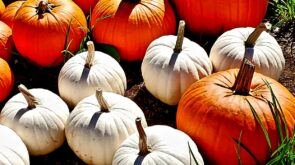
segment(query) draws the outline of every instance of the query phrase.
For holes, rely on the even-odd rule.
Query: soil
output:
[[[177,106],[169,106],[161,102],[152,96],[145,88],[141,74],[141,62],[120,62],[120,63],[124,70],[127,77],[127,81],[128,87],[125,96],[128,97],[134,101],[141,107],[144,112],[149,125],[164,124],[175,128],[175,118]],[[57,83],[57,78],[59,71],[62,66],[51,68],[40,68],[29,63],[20,56],[15,55],[10,62],[10,65],[15,75],[15,85],[13,90],[8,98],[18,93],[17,86],[20,84],[24,84],[29,88],[43,88],[48,89],[58,94]],[[295,97],[295,38],[294,40],[295,32],[295,24],[290,24],[281,29],[268,32],[276,38],[282,49],[285,57],[286,63],[285,68],[279,80]],[[40,164],[61,165],[70,164],[79,165],[84,164],[80,159],[76,157],[67,144],[65,143],[64,145],[52,153],[44,156],[31,156],[31,165]],[[208,42],[199,44],[203,46],[208,53],[210,47],[214,41],[214,38]],[[5,100],[4,103],[0,104],[0,110],[4,106]],[[266,21],[273,21],[271,18],[267,18]]]

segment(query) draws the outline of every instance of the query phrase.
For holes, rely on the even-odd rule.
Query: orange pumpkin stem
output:
[[[248,47],[252,48],[254,47],[257,40],[263,31],[266,31],[267,29],[266,25],[263,23],[260,24],[260,25],[256,27],[254,31],[250,34],[245,42],[245,46]]]
[[[103,91],[102,93],[102,88],[98,88],[96,91],[96,97],[100,106],[101,106],[101,112],[110,112],[108,107],[109,107],[106,101],[102,95]]]
[[[136,121],[136,125],[139,135],[139,153],[137,153],[141,156],[144,156],[150,153],[149,148],[148,150],[147,139],[145,132],[141,123],[141,118],[139,117],[137,117],[135,123]]]
[[[183,41],[184,37],[185,26],[185,22],[184,20],[180,20],[178,30],[176,44],[174,50],[175,53],[180,53],[182,50]]]
[[[32,109],[36,108],[36,106],[38,103],[37,99],[35,98],[23,84],[20,84],[18,87],[19,90],[22,94],[26,100],[28,104],[28,108],[27,106],[28,109]]]
[[[88,41],[87,44],[88,52],[85,64],[85,68],[86,67],[90,69],[93,64],[94,57],[95,53],[94,43],[92,41]]]
[[[241,95],[245,95],[245,96],[249,95],[251,84],[255,69],[255,65],[251,63],[248,59],[244,58],[244,59],[241,66],[234,84],[232,88],[232,89],[234,92],[234,94]]]

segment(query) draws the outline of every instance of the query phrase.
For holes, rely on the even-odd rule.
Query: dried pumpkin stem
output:
[[[180,53],[182,50],[183,41],[184,37],[185,25],[185,21],[181,20],[180,19],[178,30],[176,44],[174,50],[175,53]]]
[[[141,123],[141,119],[142,118],[138,117],[136,119],[136,125],[139,135],[139,152],[138,154],[142,156],[147,155],[149,152],[148,148],[146,135],[142,125]]]
[[[109,107],[107,103],[102,94],[103,93],[102,88],[98,88],[96,91],[96,97],[100,106],[101,106],[101,111],[104,112],[110,112],[108,107]]]
[[[245,95],[245,96],[249,95],[251,84],[255,69],[255,65],[251,63],[248,59],[244,58],[244,59],[241,66],[234,84],[232,88],[232,89],[234,92],[234,94],[241,95]]]
[[[28,108],[27,106],[28,109],[32,109],[36,108],[37,103],[38,104],[37,100],[30,92],[23,84],[20,84],[18,87],[19,90],[22,94],[26,100],[28,104]]]
[[[43,14],[47,12],[51,13],[52,8],[56,6],[53,4],[48,3],[48,1],[46,0],[47,1],[42,0],[42,2],[41,0],[36,8],[37,10],[37,14]]]
[[[263,23],[262,23],[256,27],[254,31],[250,34],[245,42],[245,46],[248,47],[252,47],[250,48],[254,47],[257,40],[263,31],[266,31],[267,29],[266,25]]]
[[[92,41],[88,41],[87,43],[88,53],[86,58],[85,67],[90,68],[91,68],[91,67],[93,64],[94,57],[95,53],[95,49],[94,44]]]

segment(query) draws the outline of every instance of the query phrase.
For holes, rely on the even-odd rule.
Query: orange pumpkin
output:
[[[256,27],[263,19],[266,13],[268,2],[268,0],[224,0],[220,1],[212,0],[172,0],[172,2],[175,6],[176,11],[180,18],[186,21],[188,28],[192,33],[200,35],[203,34],[213,36],[217,36],[228,30],[239,27]]]
[[[81,42],[86,35],[87,31],[87,25],[85,16],[83,12],[73,1],[69,0],[27,0],[19,9],[16,14],[12,31],[14,43],[20,54],[36,65],[47,67],[58,65],[65,60],[62,52],[68,46],[68,51],[74,52],[78,50]]]
[[[293,131],[295,123],[295,98],[285,87],[275,80],[258,73],[254,72],[254,65],[250,65],[251,67],[243,67],[239,74],[239,69],[234,69],[218,72],[200,80],[192,85],[184,94],[179,103],[176,116],[177,128],[185,132],[192,137],[200,149],[200,151],[209,164],[218,164],[226,162],[226,164],[238,164],[238,143],[240,140],[240,155],[242,164],[265,164],[271,153],[261,127],[250,108],[249,102],[253,106],[263,125],[265,126],[270,138],[270,141],[273,152],[278,146],[279,142],[278,131],[275,122],[274,116],[266,100],[272,101],[271,93],[269,88],[264,81],[268,81],[282,108],[282,112],[285,116],[287,123],[287,127],[290,135]]]
[[[0,0],[0,16],[1,16],[5,9],[5,5],[2,0]]]
[[[12,38],[12,32],[10,27],[1,21],[0,22],[0,58],[5,59],[3,60],[9,61],[12,55],[13,47],[14,49],[14,44]]]
[[[91,23],[92,33],[95,41],[99,43],[108,44],[114,46],[118,51],[122,60],[131,61],[142,60],[146,50],[151,41],[163,35],[174,34],[176,31],[176,19],[172,8],[168,0],[160,0],[156,1],[152,0],[99,0],[94,9],[91,18]]]
[[[16,13],[20,7],[24,4],[25,0],[18,0],[20,1],[16,1],[9,4],[4,11],[1,17],[1,20],[7,24],[8,26],[12,28],[13,26],[13,24]]]
[[[85,15],[89,15],[90,13],[90,11],[92,11],[98,1],[99,0],[73,0],[83,11],[85,14]]]
[[[14,82],[14,78],[12,70],[11,70],[9,65],[6,61],[1,58],[0,59],[0,91],[0,103],[1,103],[7,98],[11,91],[13,87]]]

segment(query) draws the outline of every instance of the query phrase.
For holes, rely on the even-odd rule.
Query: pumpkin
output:
[[[1,112],[0,117],[0,123],[12,129],[19,135],[26,145],[30,154],[36,156],[41,155],[45,155],[53,151],[58,148],[64,143],[65,139],[64,126],[69,115],[69,110],[67,106],[59,96],[52,92],[46,89],[40,88],[34,88],[29,90],[22,84],[18,86],[20,92],[8,100],[8,101],[4,106]]]
[[[176,12],[180,19],[186,20],[188,28],[193,34],[201,36],[218,36],[224,32],[231,29],[239,27],[256,27],[263,19],[266,13],[268,4],[268,0],[227,0],[223,1],[209,0],[181,0],[183,1],[175,0],[171,0],[172,4],[174,4]]]
[[[7,127],[2,125],[0,125],[0,164],[5,165],[28,165],[30,164],[29,155],[28,151],[25,145],[21,139],[14,131]]]
[[[0,22],[0,58],[5,59],[3,60],[9,61],[11,59],[12,53],[14,46],[14,44],[12,38],[12,31],[10,27],[1,21]]]
[[[8,5],[4,11],[1,17],[1,21],[5,22],[8,26],[12,28],[14,23],[15,16],[20,7],[24,4],[26,0],[20,0],[13,2]]]
[[[201,154],[200,154],[196,145],[188,135],[178,130],[168,126],[162,125],[156,125],[145,128],[142,127],[140,118],[136,118],[136,125],[139,133],[135,133],[128,137],[120,146],[118,150],[117,150],[113,159],[113,165],[139,164],[144,165],[156,164],[167,165],[172,163],[176,165],[181,165],[196,164],[203,165],[204,163]]]
[[[5,9],[5,5],[2,0],[0,0],[0,18]]]
[[[115,47],[120,55],[121,60],[132,61],[142,60],[149,44],[155,39],[163,35],[174,34],[176,29],[176,20],[174,12],[168,0],[160,0],[156,1],[152,0],[99,0],[96,5],[91,16],[90,24],[94,40],[98,43],[111,45]]]
[[[73,0],[83,11],[86,16],[91,14],[92,11],[96,4],[99,0]]]
[[[84,98],[91,95],[95,93],[95,90],[99,87],[106,91],[113,92],[118,94],[123,95],[127,87],[126,77],[124,71],[118,62],[113,58],[107,54],[103,53],[104,52],[95,51],[93,41],[87,41],[88,51],[76,55],[68,60],[63,66],[60,71],[58,79],[58,89],[60,95],[71,108],[74,108],[76,104]]]
[[[208,164],[221,164],[225,162],[228,164],[237,164],[239,155],[242,164],[265,164],[272,152],[277,149],[279,142],[278,131],[275,120],[274,109],[269,105],[274,104],[272,92],[273,92],[282,109],[280,115],[285,115],[286,125],[290,136],[293,133],[295,122],[295,98],[285,87],[275,80],[254,71],[255,67],[249,60],[245,59],[241,69],[232,69],[215,73],[192,84],[183,95],[179,103],[176,116],[176,122],[177,128],[188,134],[197,144],[205,160],[208,160]],[[270,139],[271,150],[267,142],[261,126],[263,124]],[[239,147],[241,152],[238,154],[238,149]],[[258,122],[259,117],[261,124]]]
[[[1,58],[0,59],[0,91],[0,103],[4,101],[9,95],[10,94],[14,84],[14,76],[12,71],[9,65],[6,61]]]
[[[121,143],[130,135],[136,131],[136,125],[133,123],[137,116],[142,118],[144,127],[147,126],[143,112],[132,100],[123,96],[110,92],[102,92],[102,88],[99,88],[94,95],[92,95],[80,101],[71,113],[65,128],[67,141],[70,147],[81,160],[88,164],[111,164],[113,156]]]
[[[186,88],[196,81],[211,74],[212,70],[212,65],[210,60],[205,50],[201,46],[185,37],[184,38],[185,21],[180,21],[178,32],[178,36],[170,35],[163,36],[151,42],[147,50],[141,66],[142,76],[146,87],[149,92],[154,96],[163,102],[170,105],[176,105],[184,92]]]
[[[285,65],[285,61],[283,53],[280,46],[277,42],[276,39],[266,32],[266,25],[262,23],[257,27],[255,29],[250,27],[244,28],[236,28],[226,32],[221,35],[215,42],[212,47],[209,55],[213,65],[215,72],[229,69],[234,68],[238,68],[241,64],[244,57],[251,61],[255,65],[256,69],[255,71],[263,74],[274,79],[278,80],[283,70]],[[245,55],[245,51],[248,47],[251,52]]]
[[[81,42],[87,34],[87,25],[85,16],[82,10],[73,2],[69,0],[27,0],[19,9],[16,14],[12,31],[16,48],[20,54],[34,64],[44,67],[56,66],[65,60],[62,51],[66,49],[71,52],[74,52],[78,50]]]

